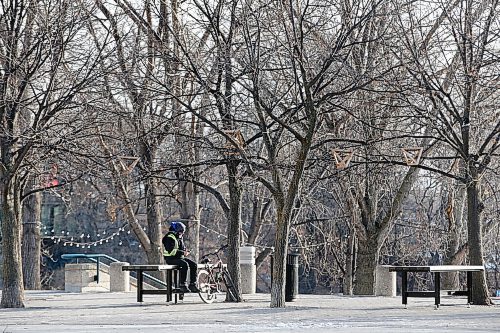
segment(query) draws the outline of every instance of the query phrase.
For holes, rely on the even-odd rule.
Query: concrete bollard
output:
[[[110,277],[110,292],[130,292],[130,271],[122,271],[122,266],[129,266],[129,263],[125,262],[111,262],[109,271]]]
[[[383,296],[396,297],[396,272],[390,272],[389,269],[390,266],[386,265],[377,265],[376,270],[375,296]]]
[[[242,294],[252,294],[256,292],[256,276],[255,253],[255,247],[251,246],[240,247],[240,258],[241,280],[241,284]]]

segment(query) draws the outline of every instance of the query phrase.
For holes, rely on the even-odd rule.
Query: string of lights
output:
[[[58,236],[53,228],[49,228],[45,226],[41,227],[43,230],[43,234],[46,235],[45,238],[50,238],[53,242],[58,244],[62,243],[62,246],[66,247],[67,246],[80,248],[91,248],[92,246],[96,247],[96,246],[105,244],[115,239],[115,237],[120,238],[121,235],[126,234],[128,235],[132,232],[128,228],[128,224],[124,224],[117,229],[119,230],[115,231],[105,230],[96,234],[97,240],[92,240],[91,234],[87,233],[88,234],[83,233],[79,236],[71,235],[69,231],[61,230]],[[119,246],[123,245],[123,241],[121,238],[118,243]],[[141,247],[140,242],[137,247]],[[146,226],[142,229],[146,230]]]
[[[209,228],[206,226],[202,224],[200,224],[200,227],[204,228],[207,234],[208,233],[213,233],[217,235],[217,238],[222,238],[220,237],[227,238],[227,236],[223,234],[222,234],[217,231],[213,229]]]

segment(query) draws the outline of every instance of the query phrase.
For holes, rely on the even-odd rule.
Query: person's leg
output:
[[[187,258],[183,260],[185,260],[189,266],[190,277],[189,275],[190,281],[189,286],[188,288],[193,292],[199,292],[199,290],[197,286],[197,264],[193,261]]]
[[[185,258],[184,260],[186,261],[189,266],[190,279],[189,282],[191,284],[196,284],[197,280],[197,264],[192,260]]]
[[[185,260],[181,259],[177,259],[165,257],[165,260],[166,264],[171,265],[175,265],[179,266],[179,286],[187,286],[187,274],[189,267],[188,263]]]

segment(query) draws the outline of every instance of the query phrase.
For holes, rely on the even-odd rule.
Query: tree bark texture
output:
[[[145,182],[146,210],[148,229],[148,237],[151,243],[151,251],[147,252],[148,258],[148,262],[152,264],[160,264],[164,263],[162,245],[161,241],[162,239],[162,227],[161,229],[162,215],[159,199],[159,188],[157,179],[154,177],[148,177]],[[154,148],[150,147],[144,156],[145,160],[145,164],[150,171],[154,168],[153,164],[156,156],[156,152]]]
[[[241,244],[241,185],[237,177],[238,160],[231,159],[226,165],[229,180],[228,185],[230,194],[229,199],[229,208],[230,206],[228,224],[228,270],[238,293],[239,302],[241,299],[241,280],[240,257],[239,249]]]
[[[448,206],[446,210],[447,219],[448,219],[447,247],[444,255],[443,264],[448,265],[458,265],[462,264],[464,257],[461,253],[461,234],[463,222],[463,215],[465,208],[465,189],[462,185],[458,190],[451,189],[452,193],[449,200]],[[458,272],[450,272],[448,273],[443,273],[441,278],[442,288],[446,290],[459,290],[459,276]]]
[[[467,187],[467,202],[468,206],[467,210],[468,220],[468,233],[469,255],[469,261],[470,265],[479,265],[484,266],[482,237],[481,216],[483,207],[480,199],[479,188],[479,182],[474,180],[476,175],[472,174],[472,180]],[[485,271],[481,272],[474,272],[472,284],[473,294],[472,303],[478,305],[491,305],[492,303],[488,291]]]
[[[358,239],[358,243],[356,263],[356,275],[354,289],[354,295],[374,295],[375,291],[375,278],[376,280],[375,272],[378,261],[378,255],[379,255],[377,239],[375,238],[370,238],[366,239]]]
[[[276,308],[285,307],[285,304],[286,260],[288,245],[289,223],[289,216],[284,212],[282,207],[277,207],[277,224],[274,245],[275,243],[275,251],[273,257],[272,275],[271,296],[270,308]]]
[[[40,272],[41,256],[41,223],[40,219],[41,215],[41,192],[36,192],[25,199],[23,209],[24,218],[23,219],[22,250],[23,274],[24,288],[27,290],[40,290],[41,288]]]
[[[1,302],[0,306],[4,308],[24,308],[24,294],[21,250],[21,217],[19,211],[19,195],[16,199],[16,191],[11,184],[1,183],[1,214],[2,220],[1,227],[2,231],[3,275],[3,286]]]
[[[343,281],[343,295],[353,295],[353,288],[354,276],[356,261],[356,249],[355,245],[356,243],[355,234],[351,233],[348,238],[348,239],[345,268],[345,273]]]

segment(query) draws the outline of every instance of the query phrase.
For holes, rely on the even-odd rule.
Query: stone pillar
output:
[[[396,297],[396,272],[389,272],[389,266],[385,265],[377,265],[376,270],[375,296],[383,296]]]
[[[97,269],[97,265],[94,263],[79,263],[75,264],[65,264],[65,291],[70,292],[87,292],[106,291],[109,287],[109,274],[100,274],[99,280],[100,280],[98,285],[96,279]]]
[[[241,279],[241,284],[242,294],[252,294],[256,292],[256,277],[255,252],[255,247],[251,246],[240,247],[240,257]]]
[[[122,271],[122,266],[129,266],[129,263],[125,262],[112,262],[110,265],[110,292],[130,292],[130,271]]]

